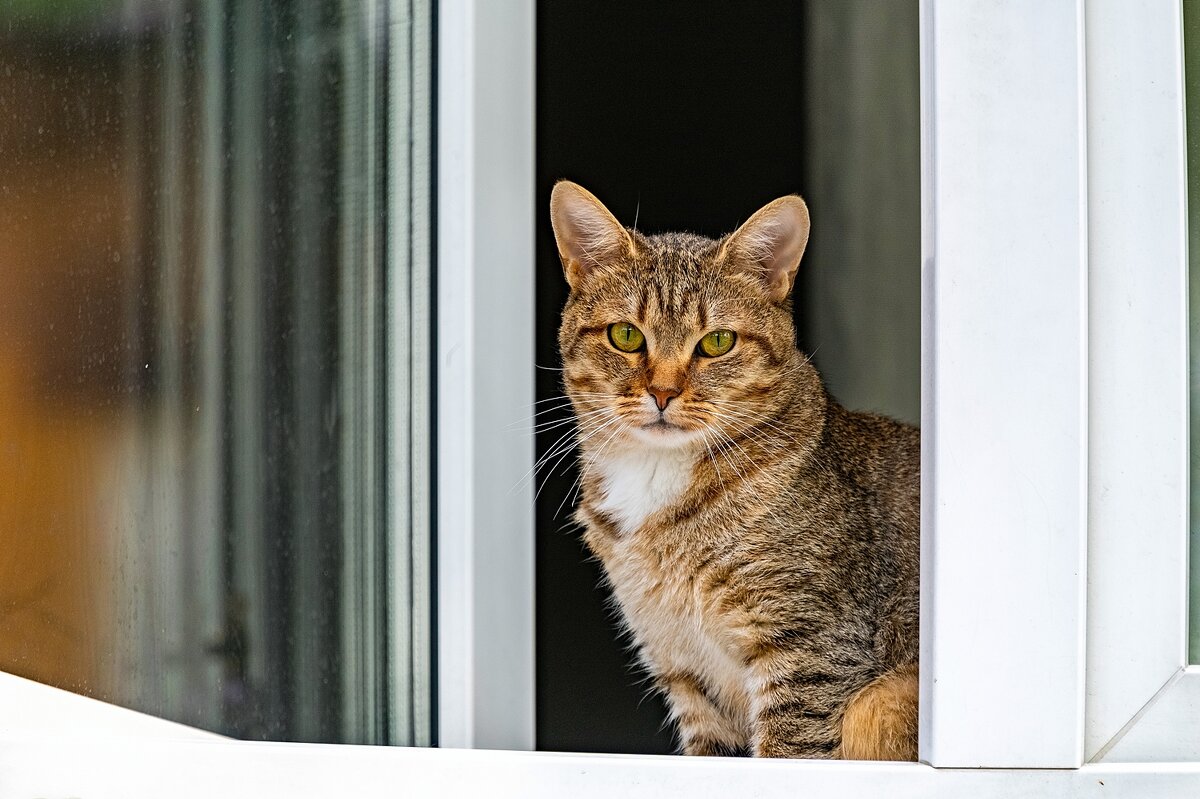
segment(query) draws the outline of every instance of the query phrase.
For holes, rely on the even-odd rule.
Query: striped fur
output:
[[[810,361],[795,348],[789,293],[808,232],[807,212],[799,198],[782,198],[719,242],[688,234],[649,236],[621,227],[596,199],[575,184],[558,184],[551,212],[571,292],[559,332],[566,390],[576,410],[583,488],[576,514],[589,549],[599,558],[643,665],[666,696],[684,753],[826,758],[915,756],[917,628],[919,525],[919,433],[886,418],[846,411],[829,396]],[[622,320],[636,325],[646,338],[644,351],[624,353],[608,342],[607,327]],[[717,358],[700,357],[694,349],[704,334],[720,328],[737,332],[732,351]],[[661,413],[649,388],[669,385],[679,392]],[[852,722],[853,749],[843,752],[843,721]]]

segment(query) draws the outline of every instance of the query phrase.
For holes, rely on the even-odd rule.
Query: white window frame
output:
[[[533,441],[513,434],[513,421],[529,414],[534,402],[534,105],[534,8],[532,0],[497,3],[469,0],[438,3],[438,232],[438,335],[437,606],[439,746],[528,750],[534,747],[534,526],[532,481],[522,479],[533,467]]]
[[[1081,765],[1086,469],[1086,285],[1083,17],[1082,2],[928,0],[922,7],[923,318],[921,759],[936,766],[1070,768]]]
[[[1189,400],[1187,187],[1181,3],[1156,2],[1140,7],[1117,0],[1091,0],[1088,27],[1089,233],[1091,262],[1090,323],[1090,493],[1089,497],[1086,760],[1107,762],[1200,760],[1200,670],[1188,664]]]
[[[514,410],[532,401],[533,229],[544,210],[533,207],[533,1],[442,0],[439,7],[438,310],[439,734],[442,750],[232,742],[15,678],[0,675],[0,795],[142,796],[423,794],[542,796],[847,796],[1035,796],[1194,793],[1200,785],[1200,763],[1113,762],[1194,753],[1195,729],[1185,731],[1192,749],[1169,750],[1200,693],[1186,658],[1187,343],[1179,8],[1163,1],[1128,12],[1123,1],[1063,1],[924,0],[922,4],[923,339],[922,765],[523,753],[533,745],[532,497],[510,487],[532,463],[532,445],[502,438]],[[530,342],[526,350],[489,346],[496,329]]]

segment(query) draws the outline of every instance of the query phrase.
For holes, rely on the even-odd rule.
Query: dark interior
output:
[[[551,188],[558,179],[572,179],[595,193],[622,222],[648,233],[683,229],[714,237],[732,230],[771,198],[804,190],[803,3],[779,0],[746,6],[728,2],[540,0],[537,6],[537,355],[539,400],[560,395],[556,333],[566,290],[547,212]],[[577,473],[570,455],[540,471],[537,511],[537,747],[542,750],[662,753],[674,750],[661,699],[651,694],[619,629],[598,564],[591,561],[570,518],[572,489]],[[566,426],[538,435],[536,447],[539,458],[568,430]]]

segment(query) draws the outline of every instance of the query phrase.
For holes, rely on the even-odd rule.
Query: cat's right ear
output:
[[[618,221],[596,197],[579,185],[569,181],[560,181],[553,188],[551,199],[551,220],[566,279],[572,290],[576,289],[589,273],[613,258],[633,255],[634,247],[631,237]]]
[[[791,292],[801,258],[807,245],[810,229],[809,213],[803,200],[798,195],[789,195],[775,200],[762,208],[732,234],[724,240],[718,255],[718,260],[730,260],[738,267],[753,272],[760,281],[768,298],[775,303],[783,302]]]

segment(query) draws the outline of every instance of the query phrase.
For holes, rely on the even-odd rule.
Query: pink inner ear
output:
[[[748,261],[756,267],[767,290],[773,300],[781,301],[789,294],[808,239],[809,220],[806,206],[799,197],[790,196],[775,200],[759,211],[732,235],[731,246],[740,258]]]
[[[565,239],[571,257],[587,268],[598,265],[600,258],[605,254],[618,248],[619,242],[611,227],[595,207],[585,206],[567,208],[566,223],[570,232]]]
[[[555,186],[551,200],[551,218],[560,254],[563,259],[568,281],[573,286],[605,260],[631,248],[629,236],[612,214],[594,196],[578,185],[565,182]]]

